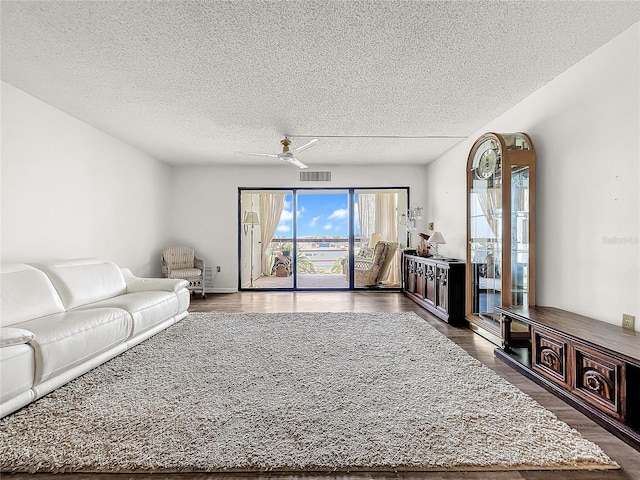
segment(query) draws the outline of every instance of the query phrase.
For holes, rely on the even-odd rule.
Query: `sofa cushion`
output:
[[[179,311],[179,303],[177,295],[173,292],[151,291],[125,294],[78,308],[79,311],[98,307],[102,308],[105,307],[117,308],[128,311],[132,318],[132,326],[131,337],[135,336],[176,315]]]
[[[38,384],[76,366],[126,340],[130,334],[132,326],[132,320],[130,314],[124,310],[113,308],[96,308],[78,311],[71,311],[39,318],[22,323],[18,326],[34,333],[35,337],[30,343],[35,352],[36,366],[34,383]]]
[[[66,310],[92,303],[126,293],[126,282],[120,269],[115,263],[97,259],[75,259],[44,265],[34,265],[45,272],[58,292]]]
[[[1,325],[5,327],[31,319],[65,311],[62,302],[55,288],[47,276],[41,271],[31,266],[24,264],[4,264],[1,270],[1,304],[0,317]]]
[[[31,340],[36,336],[32,332],[19,328],[6,327],[0,329],[0,348],[5,347],[16,345],[25,344]]]
[[[35,368],[34,351],[30,345],[25,344],[17,345],[0,348],[0,402],[3,403],[30,389],[33,385]]]

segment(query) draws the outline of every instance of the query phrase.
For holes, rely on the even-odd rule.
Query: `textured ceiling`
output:
[[[424,164],[431,161],[639,20],[639,1],[357,1],[306,0],[284,1],[114,1],[1,1],[2,79],[66,112],[169,163],[278,163],[277,159],[239,155],[237,151],[279,152],[282,135],[320,136],[317,146],[298,155],[313,168],[314,164]],[[306,142],[307,138],[293,138],[293,146]],[[454,138],[392,138],[435,136]]]

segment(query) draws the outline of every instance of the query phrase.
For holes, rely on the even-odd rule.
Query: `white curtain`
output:
[[[375,232],[381,235],[382,240],[394,242],[398,242],[398,228],[397,217],[398,193],[375,193]],[[390,284],[400,284],[399,254],[399,250],[396,250],[396,254],[390,266],[387,277],[383,281]]]
[[[375,218],[376,208],[376,194],[358,194],[358,209],[361,238],[361,243],[368,242],[372,234],[376,232]]]
[[[261,229],[261,271],[263,275],[270,275],[270,245],[281,216],[284,205],[285,193],[261,193],[259,196],[259,202]]]

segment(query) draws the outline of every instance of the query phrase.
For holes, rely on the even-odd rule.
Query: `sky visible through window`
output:
[[[339,192],[335,193],[299,193],[297,199],[297,237],[348,237],[349,222],[348,224],[348,204],[349,198],[347,192]],[[275,237],[291,238],[293,231],[293,194],[288,194],[285,198],[285,203],[279,223],[275,233]],[[355,223],[356,234],[360,232],[357,216],[357,204],[356,202],[355,211],[356,216]],[[355,197],[357,201],[357,193]]]

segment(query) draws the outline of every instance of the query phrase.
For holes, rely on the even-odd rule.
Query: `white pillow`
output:
[[[35,338],[35,334],[27,330],[19,328],[8,327],[0,329],[0,347],[5,347],[14,345],[18,345],[27,343]]]

